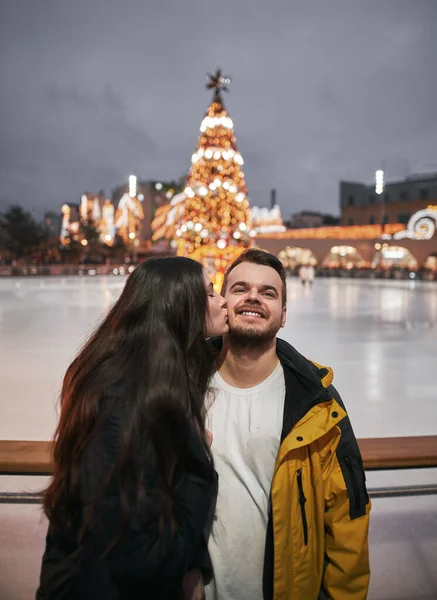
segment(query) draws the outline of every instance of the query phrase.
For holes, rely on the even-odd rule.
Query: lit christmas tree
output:
[[[208,89],[214,89],[214,97],[201,124],[197,150],[192,157],[192,166],[188,176],[185,192],[184,210],[175,231],[178,242],[178,253],[201,261],[213,271],[222,273],[229,262],[250,245],[251,239],[255,234],[252,228],[249,204],[242,165],[243,159],[237,148],[232,121],[223,105],[221,91],[227,91],[231,79],[223,76],[218,69],[215,75],[209,75]]]

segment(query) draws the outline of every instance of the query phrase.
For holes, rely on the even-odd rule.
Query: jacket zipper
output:
[[[306,501],[306,498],[304,494],[302,480],[302,469],[297,470],[297,479],[299,491],[299,500],[301,512],[302,522],[303,528],[304,544],[307,545],[308,543],[308,527],[306,513],[305,505]]]
[[[356,477],[355,471],[353,469],[352,463],[350,458],[347,454],[344,458],[345,462],[351,478],[354,493],[355,501],[355,507],[358,511],[360,507],[360,495],[358,483]]]

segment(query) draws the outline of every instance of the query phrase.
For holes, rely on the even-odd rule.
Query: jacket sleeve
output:
[[[326,558],[323,582],[323,590],[330,600],[363,600],[367,597],[370,575],[368,539],[370,503],[366,488],[364,471],[360,451],[349,418],[345,417],[339,424],[341,435],[340,441],[324,468],[325,498],[325,554]],[[336,401],[344,408],[343,403],[336,389],[331,385],[329,390]]]
[[[211,501],[207,520],[196,553],[192,562],[189,567],[189,570],[196,569],[200,569],[202,573],[204,583],[206,584],[210,582],[213,576],[213,568],[208,549],[208,543],[211,532],[215,512],[215,508],[218,491],[218,474],[214,470],[211,484],[210,493]]]

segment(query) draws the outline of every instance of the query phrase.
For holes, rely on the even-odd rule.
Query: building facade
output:
[[[157,208],[168,203],[172,198],[175,193],[177,182],[160,182],[136,180],[135,191],[135,197],[141,204],[143,216],[141,220],[141,227],[139,233],[139,237],[142,242],[150,241],[153,233],[151,225]],[[113,206],[118,207],[123,196],[131,191],[128,184],[123,184],[112,191],[111,197]]]
[[[346,226],[402,223],[407,224],[412,215],[418,211],[437,204],[437,172],[426,175],[415,175],[396,182],[389,182],[385,184],[382,194],[376,194],[374,184],[368,185],[360,183],[344,181],[340,181],[340,205],[341,215],[340,224]]]
[[[339,225],[340,219],[332,215],[324,214],[314,211],[303,210],[292,215],[290,219],[286,224],[290,229],[311,228],[326,226],[332,226]]]

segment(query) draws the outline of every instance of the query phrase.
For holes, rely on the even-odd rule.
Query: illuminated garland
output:
[[[279,233],[257,234],[257,239],[267,238],[268,239],[377,239],[381,237],[382,233],[382,225],[364,225],[362,226],[334,226],[314,228],[294,229]],[[391,235],[406,228],[401,224],[386,224],[384,227],[384,234]]]

